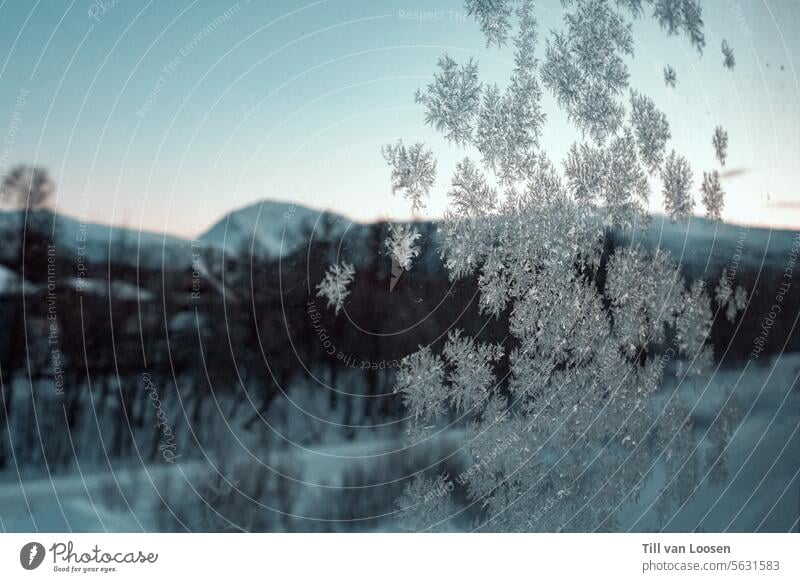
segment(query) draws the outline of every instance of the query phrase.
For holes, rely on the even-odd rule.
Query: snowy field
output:
[[[456,448],[463,435],[453,430],[425,449],[403,450],[400,440],[383,438],[339,442],[302,449],[298,444],[265,453],[259,463],[242,450],[219,459],[192,459],[169,464],[77,470],[69,474],[27,476],[21,479],[13,469],[0,476],[0,529],[11,532],[176,531],[192,530],[329,531],[398,530],[395,501],[408,474],[449,459],[436,468],[456,470],[470,461]],[[769,360],[753,362],[743,369],[718,369],[711,382],[666,386],[665,395],[678,388],[695,405],[693,414],[697,444],[701,448],[721,397],[729,388],[737,401],[740,421],[727,451],[727,475],[721,483],[712,484],[707,475],[696,493],[685,505],[669,515],[659,515],[652,505],[658,489],[650,484],[643,489],[637,502],[619,508],[622,529],[641,531],[797,531],[800,512],[800,390],[797,383],[800,372],[800,353]],[[665,479],[657,450],[652,471],[658,480]],[[457,523],[453,529],[469,529],[469,523]]]

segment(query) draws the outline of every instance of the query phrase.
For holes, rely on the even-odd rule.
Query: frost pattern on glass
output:
[[[448,396],[444,380],[445,376],[444,364],[440,356],[433,353],[429,346],[403,359],[396,378],[395,391],[401,393],[405,404],[412,416],[415,422],[421,421],[427,423],[446,413]]]
[[[712,321],[712,315],[704,282],[700,280],[693,282],[688,291],[684,291],[681,303],[682,308],[676,323],[676,339],[678,347],[683,355],[698,360],[693,370],[697,373],[705,372],[710,365],[712,353],[711,347],[707,343]]]
[[[697,0],[646,0],[653,5],[653,14],[663,30],[670,35],[685,34],[698,51],[702,52],[705,45],[705,37],[703,31],[702,8]]]
[[[728,133],[722,126],[716,126],[712,140],[712,144],[715,151],[715,155],[721,166],[724,167],[727,159],[728,139]]]
[[[670,139],[671,135],[668,122],[665,114],[657,109],[653,101],[648,97],[640,94],[635,91],[631,91],[631,123],[634,129],[640,155],[643,162],[651,173],[656,172],[660,167],[663,160],[667,141]]]
[[[573,144],[564,163],[565,173],[571,192],[577,200],[605,216],[605,225],[625,229],[632,227],[638,219],[645,215],[650,192],[650,188],[645,170],[638,160],[636,141],[631,130],[627,128],[619,136],[614,138],[607,147],[595,147],[585,144],[579,145]]]
[[[734,291],[732,284],[732,277],[729,277],[727,270],[724,270],[715,290],[715,299],[720,308],[725,310],[726,319],[733,324],[738,313],[744,310],[747,304],[747,293],[745,289],[738,285]]]
[[[448,333],[448,338],[443,351],[448,370],[447,380],[449,388],[449,400],[452,407],[458,412],[482,406],[496,382],[492,365],[503,357],[502,346],[479,343],[472,338],[464,335],[461,329]]]
[[[448,194],[450,202],[442,227],[444,240],[441,253],[451,278],[455,280],[471,273],[480,260],[489,252],[494,231],[492,216],[496,210],[497,198],[496,190],[487,183],[484,175],[472,160],[465,158],[456,167]]]
[[[509,85],[481,83],[476,62],[459,65],[445,55],[431,85],[417,97],[426,107],[426,119],[452,143],[478,150],[480,162],[466,156],[455,167],[448,192],[449,206],[439,227],[441,257],[453,282],[467,278],[477,281],[479,310],[508,333],[498,346],[460,329],[402,359],[395,386],[410,414],[409,439],[425,439],[444,425],[444,418],[468,418],[464,445],[475,465],[454,479],[444,473],[413,478],[398,503],[407,529],[448,530],[456,490],[481,510],[473,527],[490,531],[583,531],[615,529],[617,508],[637,498],[653,476],[653,451],[664,452],[668,480],[659,491],[657,507],[660,512],[685,502],[695,490],[702,469],[715,468],[712,477],[725,470],[722,454],[734,426],[727,408],[709,432],[706,450],[720,453],[712,458],[695,452],[689,407],[680,396],[663,393],[662,381],[668,369],[683,381],[708,369],[712,354],[707,342],[712,319],[709,295],[702,281],[688,282],[668,252],[625,241],[648,221],[649,173],[661,177],[666,212],[675,220],[693,212],[692,172],[687,161],[673,151],[665,156],[670,134],[668,121],[648,97],[630,89],[630,111],[622,102],[629,90],[626,58],[633,55],[630,17],[644,17],[649,10],[667,34],[686,34],[699,51],[705,44],[700,7],[694,0],[564,0],[564,28],[550,32],[541,69],[534,56],[537,29],[529,1],[467,0],[467,11],[477,19],[490,46],[514,39],[515,65]],[[580,133],[563,160],[555,163],[538,147],[545,116],[541,109],[537,74]],[[713,172],[703,201],[717,216],[724,202],[721,188],[714,190]],[[665,83],[675,85],[674,69],[664,69]]]
[[[515,64],[510,83],[504,93],[496,84],[489,84],[483,93],[478,119],[474,145],[482,154],[484,164],[497,173],[501,181],[507,184],[524,179],[534,160],[545,117],[540,108],[541,92],[536,74],[537,64],[534,53],[537,38],[536,21],[532,14],[532,4],[524,1],[516,12],[519,22],[519,33],[514,37]]]
[[[474,17],[478,22],[486,38],[487,47],[493,45],[502,46],[507,40],[509,31],[511,27],[512,5],[515,0],[465,0],[465,8],[468,15]]]
[[[352,265],[347,263],[330,265],[322,280],[316,287],[317,291],[316,297],[324,297],[328,301],[327,306],[334,309],[336,315],[343,308],[345,299],[349,296],[350,292],[348,288],[354,277],[355,271]]]
[[[663,341],[666,328],[673,322],[679,309],[681,282],[678,267],[667,253],[662,251],[650,257],[638,245],[617,251],[611,258],[607,270],[607,294],[611,301],[611,311],[614,317],[618,337],[626,342],[619,346],[627,355],[633,357],[650,342],[658,342]]]
[[[451,530],[448,519],[454,514],[454,505],[451,498],[451,493],[453,485],[446,474],[440,474],[433,478],[417,475],[406,486],[403,494],[397,501],[401,523],[406,529],[427,532],[446,532]]]
[[[673,150],[667,158],[661,175],[662,181],[662,190],[664,197],[666,213],[673,220],[684,219],[690,216],[694,208],[695,203],[691,192],[693,177],[689,163],[684,157],[679,155]]]
[[[387,249],[387,253],[400,268],[407,271],[411,269],[414,258],[419,255],[420,250],[417,245],[417,241],[421,236],[417,229],[410,225],[398,224],[392,223],[389,227],[389,237],[385,242]]]
[[[701,199],[706,211],[707,217],[713,220],[720,220],[722,211],[724,208],[724,192],[721,185],[719,172],[716,170],[703,173],[703,181],[701,187]]]
[[[478,79],[478,64],[472,59],[460,65],[448,55],[444,55],[438,62],[439,70],[434,76],[434,80],[424,91],[418,90],[414,99],[426,107],[425,122],[444,134],[447,140],[459,145],[466,145],[472,140],[473,128],[480,104],[482,87]]]
[[[666,86],[671,88],[675,88],[677,84],[677,73],[671,65],[665,65],[663,73],[665,85]]]
[[[565,31],[553,31],[552,38],[548,39],[542,71],[542,81],[553,93],[559,104],[567,112],[569,119],[581,130],[599,142],[616,132],[623,122],[624,110],[619,98],[627,86],[629,73],[623,57],[633,56],[633,38],[630,25],[604,0],[587,0],[575,3],[574,11],[565,13]]]
[[[425,204],[424,200],[428,197],[437,175],[437,164],[432,151],[419,142],[407,148],[400,139],[396,144],[384,146],[382,150],[383,157],[392,168],[391,176],[393,193],[400,193],[411,203],[412,211],[416,212],[424,208]]]
[[[723,56],[723,63],[724,67],[730,70],[734,69],[736,63],[734,54],[733,50],[728,43],[727,40],[723,40],[721,45],[721,49]]]

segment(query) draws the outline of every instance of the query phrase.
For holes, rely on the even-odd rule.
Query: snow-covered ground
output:
[[[637,504],[625,510],[623,520],[632,531],[742,531],[798,531],[800,512],[800,354],[790,354],[735,369],[718,370],[710,381],[696,383],[694,400],[697,404],[693,414],[695,421],[694,431],[698,440],[703,439],[728,388],[735,399],[741,421],[736,426],[726,453],[727,478],[720,485],[712,485],[707,475],[694,496],[682,507],[665,518],[659,518],[651,505],[657,492],[651,489],[645,492]]]
[[[5,531],[135,531],[217,529],[301,529],[305,530],[398,529],[394,500],[402,485],[401,477],[446,457],[456,449],[462,435],[453,430],[425,448],[405,449],[400,441],[389,437],[331,443],[324,446],[286,446],[260,457],[261,463],[241,450],[214,460],[191,459],[171,464],[136,466],[54,476],[42,475],[20,479],[13,469],[0,477],[0,528]],[[691,402],[698,403],[693,412],[697,442],[701,442],[728,387],[736,397],[741,419],[727,451],[728,477],[720,484],[712,485],[707,477],[691,500],[669,516],[658,515],[652,505],[658,488],[646,487],[637,503],[621,509],[623,530],[782,531],[797,527],[800,514],[800,392],[800,354],[792,354],[740,368],[716,371],[712,380],[679,387]],[[450,460],[452,466],[464,461],[456,453]],[[663,478],[658,461],[653,472]],[[247,501],[237,490],[259,502]]]

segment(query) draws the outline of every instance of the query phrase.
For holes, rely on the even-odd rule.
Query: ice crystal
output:
[[[633,54],[633,38],[630,24],[625,22],[606,0],[585,0],[576,4],[574,12],[567,12],[564,16],[566,31],[553,31],[553,38],[548,41],[542,73],[543,82],[554,94],[558,102],[578,128],[600,142],[618,129],[623,122],[624,108],[618,99],[628,84],[629,72],[623,58]]]
[[[649,0],[616,0],[617,5],[629,11],[631,15],[637,18],[642,16],[644,12],[643,2],[644,2]]]
[[[691,286],[689,290],[685,292],[682,301],[682,310],[677,318],[676,327],[676,339],[681,353],[686,357],[695,361],[693,372],[698,373],[705,372],[711,360],[711,348],[708,344],[709,335],[711,327],[712,315],[704,283],[696,280]]]
[[[703,181],[701,187],[702,202],[706,210],[706,216],[712,220],[721,220],[721,213],[724,208],[724,192],[721,186],[719,173],[716,169],[712,171],[703,173]]]
[[[501,182],[508,183],[523,179],[529,171],[539,144],[541,128],[545,118],[540,109],[541,92],[536,75],[537,64],[534,55],[536,40],[536,21],[532,14],[532,3],[525,1],[518,10],[519,32],[514,38],[515,56],[515,65],[509,86],[503,94],[496,84],[487,86],[482,98],[474,144],[482,154],[485,165],[498,172]]]
[[[416,143],[408,148],[400,140],[396,144],[383,146],[382,153],[384,158],[392,168],[392,193],[400,193],[411,203],[412,209],[415,213],[425,206],[424,200],[428,197],[431,188],[435,181],[437,172],[437,164],[432,151],[425,148],[423,143]]]
[[[450,207],[445,216],[445,241],[442,252],[448,270],[452,278],[457,279],[471,272],[491,244],[491,221],[486,219],[494,212],[497,201],[497,193],[488,183],[474,162],[466,157],[456,168],[448,195],[451,201]]]
[[[483,92],[474,142],[476,147],[482,155],[484,163],[491,169],[497,168],[502,154],[506,146],[506,130],[508,125],[506,116],[507,112],[504,94],[496,84],[489,84]]]
[[[614,316],[616,336],[621,343],[620,348],[632,357],[650,342],[659,342],[663,339],[666,327],[673,322],[678,305],[680,294],[676,289],[676,283],[680,282],[678,267],[673,262],[667,253],[661,251],[652,256],[647,255],[640,247],[629,247],[620,250],[610,258],[607,273],[607,293],[611,301],[612,312]]]
[[[727,131],[722,126],[716,126],[712,140],[712,144],[715,151],[715,155],[721,166],[724,167],[727,159],[728,137]]]
[[[509,84],[481,84],[473,61],[461,66],[445,56],[432,84],[417,98],[427,107],[427,120],[453,143],[478,149],[482,164],[467,157],[456,165],[448,195],[450,205],[440,226],[441,256],[451,279],[477,281],[479,310],[504,329],[502,348],[462,331],[449,332],[446,341],[422,347],[402,360],[395,385],[410,415],[409,437],[426,438],[444,426],[445,416],[468,420],[464,444],[473,464],[460,475],[417,476],[406,488],[400,503],[409,530],[449,529],[456,490],[482,509],[475,526],[490,531],[581,531],[616,528],[616,509],[637,499],[649,480],[655,480],[654,451],[666,451],[665,472],[673,476],[658,494],[660,511],[686,500],[699,480],[700,460],[691,430],[690,408],[679,394],[664,399],[659,393],[667,364],[679,374],[700,373],[709,363],[710,300],[702,282],[688,283],[669,253],[627,242],[632,227],[646,215],[650,190],[648,171],[661,176],[666,211],[674,219],[692,214],[692,173],[685,158],[665,151],[670,135],[666,119],[649,98],[631,89],[629,115],[621,101],[628,90],[628,69],[624,59],[634,53],[629,17],[643,17],[649,11],[668,34],[685,33],[700,51],[704,44],[700,7],[695,0],[564,0],[564,26],[549,38],[540,70],[534,55],[536,27],[529,0],[467,0],[467,11],[477,19],[490,46],[514,38],[515,64]],[[562,163],[554,164],[538,146],[543,122],[536,73],[585,140],[573,144]],[[709,436],[713,450],[723,450],[729,423],[723,422]],[[722,209],[722,190],[705,195],[715,179],[712,173],[704,198],[707,207]],[[666,84],[675,86],[675,71],[669,66],[663,71]]]
[[[691,169],[688,162],[684,157],[680,156],[673,150],[667,158],[661,174],[662,182],[662,188],[665,204],[665,210],[672,220],[684,219],[690,216],[694,208],[695,203],[691,191],[693,178]]]
[[[413,259],[418,256],[420,251],[416,242],[421,236],[417,229],[412,226],[392,223],[389,227],[389,237],[385,242],[387,249],[387,253],[400,268],[407,271],[411,269]]]
[[[418,91],[415,98],[417,102],[424,105],[426,109],[425,121],[444,134],[446,139],[461,146],[471,142],[474,123],[480,104],[482,87],[478,79],[478,65],[473,59],[460,65],[448,55],[444,55],[438,62],[439,70],[434,76],[434,80],[425,91]]]
[[[666,65],[663,72],[664,80],[666,86],[670,88],[675,88],[677,84],[677,75],[675,69],[670,65]]]
[[[728,43],[727,40],[722,40],[721,50],[723,54],[723,65],[728,69],[733,70],[736,64],[734,55],[733,50]]]
[[[702,10],[697,0],[647,0],[653,4],[653,14],[660,25],[669,35],[676,35],[681,32],[685,34],[698,51],[702,52],[705,45],[705,40],[703,29]]]
[[[671,136],[666,116],[661,111],[657,110],[653,101],[648,97],[631,91],[631,124],[634,129],[639,153],[643,162],[648,169],[652,173],[659,169],[663,160],[666,144]]]
[[[478,343],[472,337],[464,336],[462,331],[450,332],[443,353],[450,371],[447,377],[449,392],[448,396],[452,406],[458,411],[475,408],[483,405],[496,381],[492,367],[493,363],[499,361],[503,353],[501,346]]]
[[[337,264],[339,263],[330,266],[323,279],[316,287],[317,291],[316,297],[325,297],[328,301],[328,307],[333,307],[337,315],[343,307],[345,299],[349,296],[350,292],[348,288],[354,277],[355,273],[353,266],[347,263]]]
[[[407,484],[403,494],[396,503],[400,511],[400,519],[407,529],[416,531],[435,532],[445,532],[450,530],[449,519],[455,511],[451,496],[453,485],[446,474],[441,474],[433,478],[418,475]]]
[[[439,356],[433,353],[429,346],[403,359],[396,378],[396,391],[401,393],[405,404],[415,421],[420,420],[424,422],[437,418],[446,411],[448,398],[447,390],[444,382],[445,376],[444,364]]]
[[[468,15],[473,17],[479,22],[480,27],[486,38],[487,46],[495,45],[501,46],[506,42],[511,25],[512,8],[513,0],[465,0],[465,8]]]
[[[731,277],[728,276],[727,270],[723,270],[722,275],[715,290],[715,299],[720,308],[725,309],[725,315],[727,320],[732,323],[735,321],[736,315],[746,307],[748,299],[746,290],[739,286],[734,290],[732,287]]]
[[[601,206],[606,217],[606,225],[624,228],[630,228],[639,216],[645,213],[650,190],[645,171],[637,161],[636,141],[631,131],[627,128],[605,148],[594,147],[584,144],[580,146],[573,144],[565,161],[565,174],[571,189],[578,200],[593,207]]]

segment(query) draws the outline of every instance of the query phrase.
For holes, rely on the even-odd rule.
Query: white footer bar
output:
[[[77,580],[168,580],[170,576],[192,576],[199,580],[248,580],[257,575],[259,580],[389,581],[438,580],[480,581],[543,580],[703,580],[800,580],[800,535],[794,534],[420,534],[0,534],[0,580],[72,579]]]

